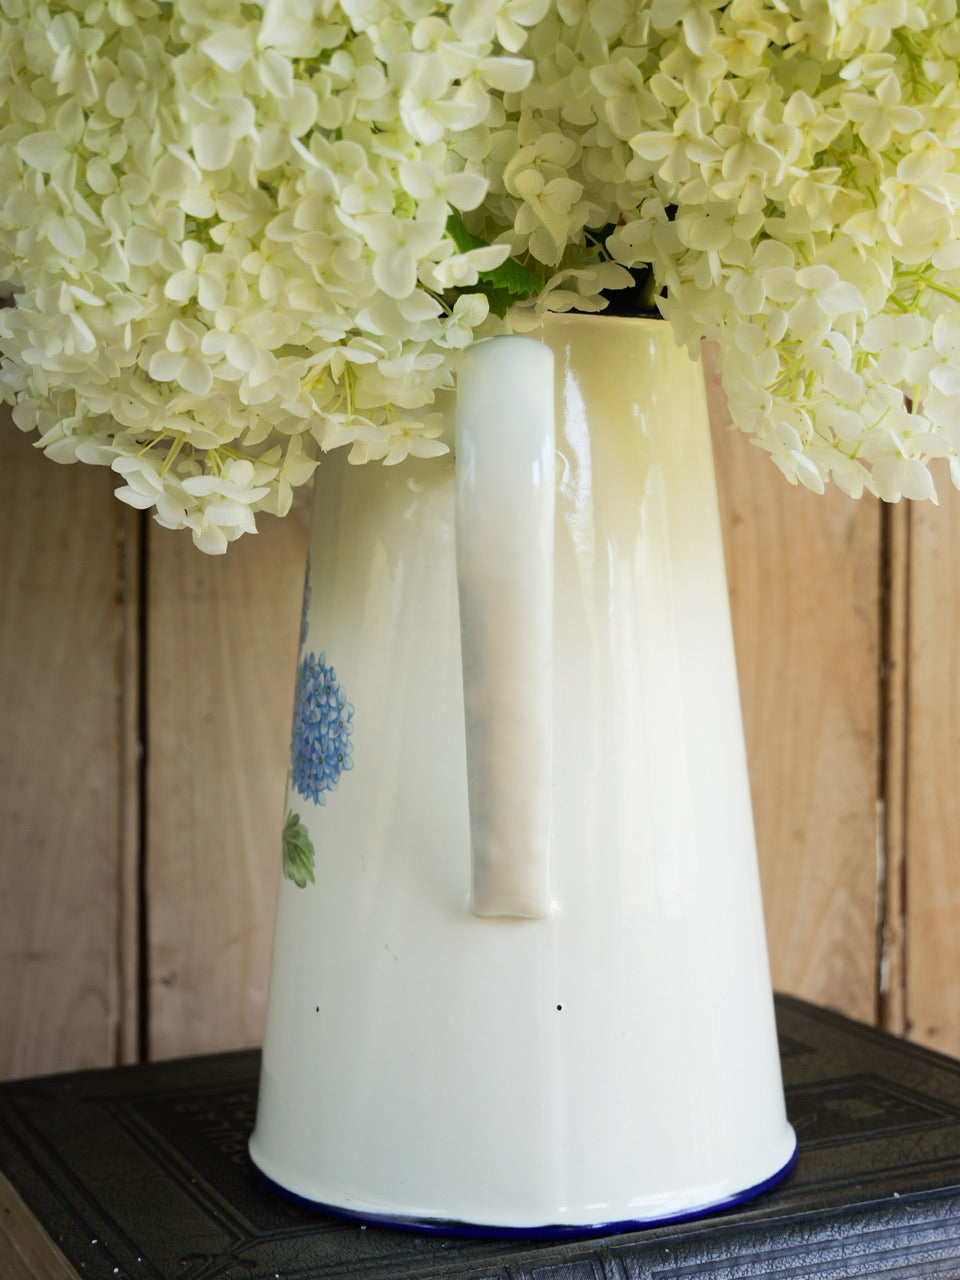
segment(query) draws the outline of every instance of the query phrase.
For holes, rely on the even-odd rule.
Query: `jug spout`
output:
[[[543,917],[550,912],[549,864],[553,713],[553,560],[555,469],[554,359],[548,346],[522,336],[503,336],[479,341],[465,352],[460,369],[456,419],[457,483],[457,556],[471,843],[473,912],[481,916]]]

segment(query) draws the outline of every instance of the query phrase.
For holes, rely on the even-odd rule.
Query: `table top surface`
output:
[[[4,1280],[147,1278],[157,1280],[405,1280],[625,1280],[629,1277],[851,1276],[960,1278],[960,1063],[790,997],[776,998],[788,1114],[801,1140],[798,1164],[778,1186],[745,1205],[697,1220],[618,1235],[558,1242],[476,1240],[362,1226],[315,1212],[274,1193],[254,1174],[245,1151],[255,1106],[259,1055],[251,1051],[0,1084],[0,1277]]]

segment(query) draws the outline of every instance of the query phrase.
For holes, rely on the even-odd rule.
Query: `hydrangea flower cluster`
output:
[[[513,52],[547,0],[510,0],[516,15],[480,21],[472,3],[434,6],[415,0],[266,0],[163,0],[2,0],[0,20],[0,279],[14,283],[16,307],[0,312],[0,392],[15,403],[14,418],[56,460],[107,463],[121,476],[120,497],[171,527],[189,527],[202,550],[217,552],[253,525],[255,511],[287,512],[293,489],[310,479],[317,451],[349,444],[354,461],[440,454],[441,417],[430,409],[436,388],[451,384],[451,356],[488,316],[488,300],[468,287],[509,255],[509,245],[458,250],[445,229],[450,215],[476,207],[488,186],[478,166],[449,153],[452,136],[485,155],[490,122],[503,117],[502,96],[527,84],[533,67]]]
[[[829,479],[854,497],[868,490],[887,500],[936,497],[929,462],[947,457],[954,484],[960,485],[960,30],[955,0],[847,0],[687,4],[682,0],[653,0],[647,60],[641,63],[625,48],[591,72],[610,130],[630,148],[626,177],[655,187],[621,223],[607,245],[619,262],[651,262],[664,294],[660,308],[694,351],[704,336],[719,342],[720,365],[734,423],[754,435],[790,480],[820,492]]]
[[[732,414],[793,481],[895,498],[935,496],[929,462],[944,456],[960,484],[960,26],[952,0],[188,0],[0,0],[0,278],[12,282],[14,305],[0,311],[0,392],[50,457],[111,465],[122,481],[117,495],[216,553],[254,524],[258,510],[283,514],[324,451],[344,445],[355,463],[444,452],[435,394],[451,385],[458,350],[480,333],[529,327],[545,309],[597,311],[649,271],[660,308],[693,351],[704,337],[716,340]]]
[[[354,708],[347,700],[337,680],[334,667],[326,665],[325,654],[306,653],[299,664],[294,699],[290,778],[291,784],[301,796],[321,805],[325,803],[323,792],[336,787],[343,771],[353,768],[351,737]]]

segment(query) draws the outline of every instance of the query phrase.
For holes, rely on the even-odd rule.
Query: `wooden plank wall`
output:
[[[957,868],[960,843],[960,494],[944,489],[941,507],[912,510],[909,531],[909,577],[905,605],[905,651],[907,655],[906,788],[902,902],[905,957],[902,976],[904,1017],[912,1037],[960,1055],[960,875]]]
[[[146,1050],[153,1057],[168,1057],[260,1042],[276,886],[308,530],[308,513],[296,511],[283,520],[261,520],[261,533],[238,541],[224,557],[198,554],[188,536],[151,529],[146,580],[147,883],[146,994],[149,1022]]]
[[[195,553],[187,537],[158,530],[111,499],[109,475],[87,467],[58,467],[35,454],[26,438],[0,424],[0,1078],[255,1044],[262,1026],[306,529],[299,517],[271,521],[216,560]],[[960,618],[960,501],[944,488],[941,507],[891,508],[793,489],[743,437],[725,430],[722,398],[715,394],[716,457],[774,978],[778,986],[960,1055],[960,698],[955,639]]]
[[[56,1070],[64,1066],[108,1063],[134,1054],[136,1019],[138,769],[136,740],[138,520],[111,497],[110,475],[79,467],[58,467],[40,456],[4,419],[0,424],[0,1040],[0,1074],[8,1076]]]

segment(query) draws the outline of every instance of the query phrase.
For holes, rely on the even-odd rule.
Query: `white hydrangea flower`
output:
[[[457,352],[479,334],[528,328],[546,310],[597,311],[647,269],[661,310],[693,352],[705,336],[715,342],[733,416],[793,482],[885,497],[935,497],[931,466],[942,458],[960,480],[960,23],[953,0],[639,0],[268,0],[256,7],[233,0],[113,0],[106,4],[0,2],[0,273],[10,305],[0,311],[0,392],[51,457],[113,466],[122,497],[215,552],[254,526],[257,511],[285,512],[326,449],[346,447],[353,462],[428,457],[445,449],[432,406],[454,380]]]

